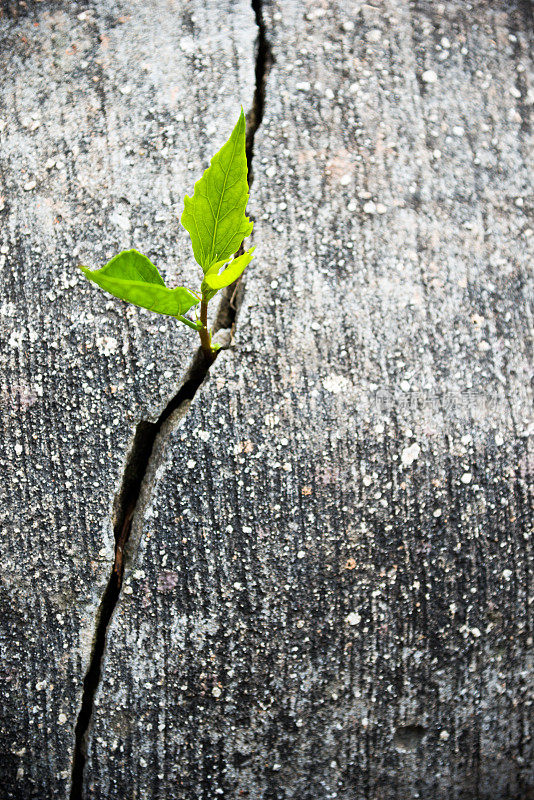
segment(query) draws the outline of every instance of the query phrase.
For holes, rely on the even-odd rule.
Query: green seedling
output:
[[[190,235],[194,257],[204,273],[199,292],[184,287],[168,288],[157,269],[148,258],[135,250],[124,251],[115,256],[101,269],[91,270],[84,266],[79,266],[86,277],[114,296],[157,313],[174,317],[199,333],[202,350],[208,359],[213,360],[218,346],[212,344],[211,333],[208,327],[208,303],[220,289],[228,286],[238,279],[253,257],[254,247],[234,257],[244,240],[252,232],[253,224],[245,214],[248,198],[247,163],[245,147],[245,117],[242,109],[239,119],[229,139],[212,159],[200,180],[195,183],[193,197],[185,197],[181,223]],[[195,308],[194,318],[185,315],[200,304],[200,315]]]

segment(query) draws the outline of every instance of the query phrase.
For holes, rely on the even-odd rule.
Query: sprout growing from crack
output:
[[[208,303],[220,289],[228,286],[238,279],[253,257],[254,248],[233,257],[239,250],[244,239],[252,233],[253,224],[245,214],[248,196],[245,117],[242,108],[240,117],[228,140],[213,158],[201,178],[195,183],[193,197],[186,196],[181,222],[190,235],[194,257],[204,273],[199,292],[183,287],[169,289],[157,269],[147,257],[133,249],[122,252],[115,256],[101,269],[91,270],[84,266],[79,266],[86,277],[114,296],[157,313],[174,317],[199,333],[202,349],[208,361],[213,361],[218,347],[212,343],[208,322]],[[186,316],[195,307],[195,316]],[[200,303],[200,314],[196,314],[196,308]]]

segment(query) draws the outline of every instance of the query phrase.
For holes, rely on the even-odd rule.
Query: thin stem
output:
[[[197,323],[193,322],[185,317],[181,315],[177,315],[176,318],[194,330],[199,330],[199,327]]]
[[[203,297],[201,302],[200,311],[200,318],[201,326],[198,330],[201,342],[202,349],[206,357],[211,361],[214,359],[215,353],[211,345],[211,337],[207,325],[207,313],[208,301]]]

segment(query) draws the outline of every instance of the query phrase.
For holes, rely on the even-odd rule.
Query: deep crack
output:
[[[162,411],[156,422],[141,421],[137,426],[132,445],[126,460],[121,487],[114,504],[114,515],[115,555],[113,567],[96,616],[92,652],[84,681],[81,706],[76,723],[70,800],[82,800],[84,772],[87,755],[88,736],[91,724],[95,697],[100,682],[102,661],[105,652],[108,627],[119,599],[124,569],[124,554],[139,501],[143,482],[147,473],[155,442],[165,422],[187,401],[191,401],[208,374],[211,364],[199,348],[179,390]],[[249,188],[253,181],[252,164],[253,160],[255,135],[261,124],[264,112],[266,79],[272,60],[272,56],[262,12],[262,0],[251,0],[258,32],[256,41],[255,74],[255,87],[252,106],[247,115],[247,133],[246,146]],[[239,282],[225,289],[218,309],[213,328],[214,332],[223,329],[233,330],[241,301],[241,287]]]

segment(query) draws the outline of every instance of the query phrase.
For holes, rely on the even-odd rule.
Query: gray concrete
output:
[[[534,791],[532,724],[532,394],[532,179],[530,15],[525,3],[348,2],[267,4],[263,11],[275,61],[268,78],[265,117],[256,137],[251,203],[257,257],[248,268],[233,348],[219,356],[189,408],[164,428],[155,446],[130,544],[124,587],[111,625],[89,743],[85,800],[247,797],[253,800],[427,800],[527,800]],[[73,469],[63,523],[43,519],[43,503],[18,525],[27,537],[54,537],[55,549],[26,588],[8,567],[8,604],[44,614],[34,648],[57,654],[47,609],[57,588],[51,565],[88,594],[60,595],[73,620],[83,606],[88,629],[110,562],[110,508],[134,415],[131,408],[158,408],[168,388],[159,366],[148,378],[146,328],[155,326],[158,358],[183,369],[186,351],[175,348],[182,331],[135,311],[129,320],[137,344],[129,361],[113,368],[129,388],[101,400],[91,422],[103,438],[105,413],[119,420],[109,445],[85,444],[87,459],[109,449],[115,472],[92,471],[100,488],[85,485],[88,466],[60,445],[61,470]],[[93,350],[75,352],[103,322],[124,333],[117,307],[78,282],[61,304],[61,314],[102,302],[93,322],[80,328],[61,383],[56,362],[39,371],[57,386],[80,386],[72,370],[94,370],[93,389],[107,397],[109,379]],[[228,93],[239,78],[244,105],[250,102],[252,19],[237,5],[251,26],[249,36],[235,36],[243,50],[228,79]],[[57,690],[74,702],[86,650],[65,637],[67,676]],[[18,695],[21,742],[35,693],[32,685]],[[108,543],[99,573],[75,548],[102,547],[100,536]],[[175,264],[187,241],[168,220],[166,232]],[[26,449],[24,487],[36,490],[35,450]],[[208,130],[191,175],[224,133]],[[161,19],[138,22],[141,5],[128,24],[166,36]],[[36,442],[52,446],[50,411],[40,424]],[[48,310],[41,288],[35,306],[58,325],[58,307]],[[202,130],[191,114],[179,125],[180,137]],[[87,534],[70,536],[68,552],[60,528],[73,522]],[[157,163],[174,168],[181,139]],[[229,13],[197,22],[227,30]],[[139,245],[149,252],[156,238],[152,222]],[[147,212],[162,213],[157,195],[147,190]],[[49,753],[61,732],[50,713]],[[92,253],[104,234],[96,228],[83,253]],[[47,291],[57,291],[57,275],[43,271]],[[120,89],[107,106],[114,115],[124,102]],[[181,177],[173,185],[178,199],[190,183]],[[19,215],[28,212],[30,191],[21,194]],[[123,157],[115,143],[106,151],[110,160]],[[224,130],[234,110],[219,109]],[[61,423],[69,433],[75,423],[62,411]],[[35,727],[27,737],[36,751],[40,741]],[[28,631],[22,614],[10,630]],[[27,649],[24,664],[42,663]],[[132,175],[149,167],[138,157]],[[6,484],[15,497],[14,467]],[[181,86],[186,65],[174,65]],[[106,35],[123,36],[124,22]],[[90,509],[100,528],[85,521]],[[44,251],[43,233],[31,231]],[[48,796],[63,796],[55,784]]]

